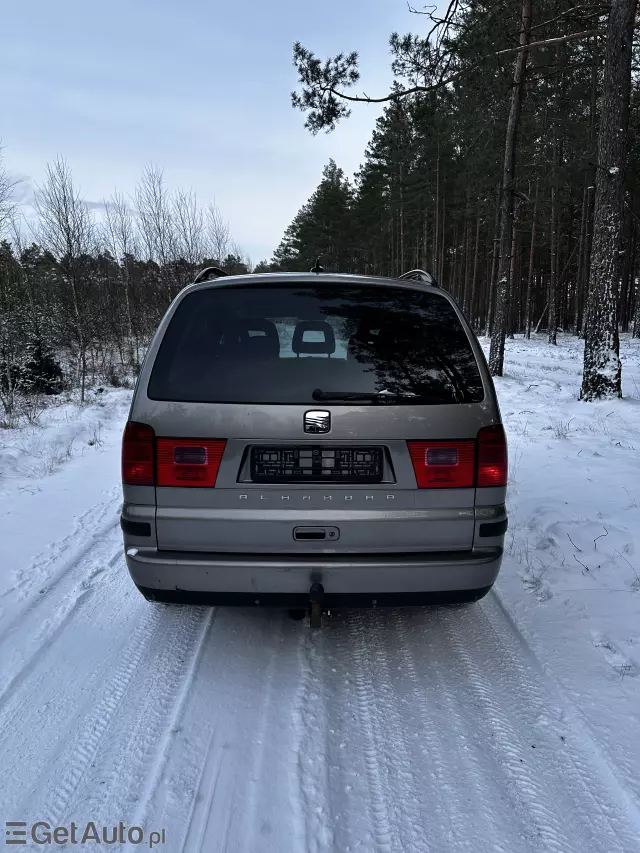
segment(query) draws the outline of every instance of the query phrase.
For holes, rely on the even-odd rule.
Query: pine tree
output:
[[[281,243],[274,253],[273,264],[286,271],[307,271],[313,267],[317,258],[321,258],[322,265],[327,271],[352,272],[355,266],[355,256],[352,221],[353,191],[349,182],[334,161],[330,160],[329,164],[324,168],[321,182],[308,201],[299,212],[287,230]]]
[[[605,118],[602,63],[608,7],[557,0],[537,0],[530,43],[514,47],[514,39],[531,10],[528,0],[476,0],[472,3],[449,4],[442,18],[427,10],[414,19],[429,27],[429,35],[390,36],[394,81],[387,94],[374,98],[351,91],[359,79],[358,54],[344,54],[322,61],[298,43],[293,52],[300,83],[292,104],[306,113],[310,132],[333,129],[357,102],[386,104],[356,179],[354,226],[357,233],[358,270],[395,275],[407,263],[432,267],[443,284],[461,301],[476,328],[492,334],[491,366],[494,374],[503,371],[504,335],[544,328],[553,343],[558,329],[586,331],[587,283],[594,278],[594,222],[602,196],[595,200],[596,168],[595,143],[599,119]],[[638,224],[640,220],[640,152],[630,152],[635,165],[620,183],[626,193],[626,258],[611,289],[617,307],[609,312],[611,327],[638,328]],[[640,124],[640,85],[632,81],[632,123]],[[503,186],[498,201],[503,213],[495,230],[495,185]],[[526,83],[512,72],[528,65]],[[508,175],[515,161],[519,164],[517,175]],[[509,152],[502,168],[500,151]]]
[[[612,0],[609,15],[605,56],[605,74],[598,144],[598,165],[596,185],[594,227],[585,336],[584,366],[581,399],[590,400],[622,396],[617,307],[618,287],[620,271],[619,256],[623,228],[624,178],[626,167],[630,99],[632,42],[637,0]]]

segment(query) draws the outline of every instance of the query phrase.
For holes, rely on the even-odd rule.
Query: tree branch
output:
[[[489,56],[495,55],[499,56],[507,54],[516,53],[526,50],[531,50],[539,47],[543,48],[551,45],[555,45],[574,40],[578,40],[594,36],[603,35],[603,31],[597,28],[571,34],[564,36],[556,37],[535,42],[531,42],[528,46],[504,49]]]
[[[405,97],[412,94],[432,92],[445,87],[478,68],[485,60],[545,47],[601,35],[602,31],[598,29],[593,29],[563,36],[534,42],[528,45],[504,49],[487,55],[479,62],[468,68],[462,69],[447,77],[442,77],[436,82],[430,85],[419,85],[406,89],[400,89],[382,97],[356,96],[349,95],[330,87],[324,88],[323,92],[350,102],[383,103]]]
[[[564,18],[572,16],[581,10],[590,9],[590,7],[593,11],[585,16],[586,18],[597,16],[604,13],[606,9],[599,7],[594,7],[593,4],[585,3],[584,4],[572,7],[564,11],[555,17],[531,27],[531,31],[543,28]]]

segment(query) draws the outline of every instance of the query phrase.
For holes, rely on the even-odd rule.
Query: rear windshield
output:
[[[469,339],[449,301],[437,294],[398,287],[370,286],[266,286],[222,287],[197,290],[183,299],[170,322],[159,349],[147,391],[152,400],[195,402],[338,405],[346,402],[331,395],[371,395],[371,403],[386,401],[395,405],[479,402],[484,395],[480,373]]]

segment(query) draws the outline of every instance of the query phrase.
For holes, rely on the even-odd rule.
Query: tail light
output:
[[[153,486],[155,481],[154,476],[154,452],[155,434],[153,428],[145,424],[133,422],[128,422],[124,431],[122,445],[122,481],[128,485]]]
[[[507,485],[508,465],[506,436],[502,425],[496,425],[481,429],[478,433],[478,476],[477,483],[478,487],[498,487]]]
[[[507,485],[507,448],[504,428],[500,425],[483,428],[478,432],[477,441],[408,441],[408,448],[412,461],[418,488],[452,488],[499,487]]]
[[[475,441],[409,441],[408,446],[414,469],[418,488],[472,488],[475,484]]]
[[[158,438],[156,444],[157,468],[157,485],[173,487],[211,487],[215,485],[220,464],[226,444],[225,440],[176,439]]]

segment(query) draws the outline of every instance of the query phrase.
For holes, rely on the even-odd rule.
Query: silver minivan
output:
[[[500,569],[506,528],[507,447],[494,387],[480,345],[455,301],[426,274],[416,270],[399,279],[323,273],[249,275],[209,278],[209,270],[175,298],[156,332],[139,377],[123,439],[122,468],[124,499],[121,523],[129,572],[143,596],[152,601],[222,605],[268,605],[321,612],[322,608],[476,601],[489,591]]]

